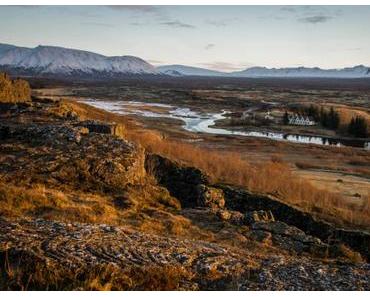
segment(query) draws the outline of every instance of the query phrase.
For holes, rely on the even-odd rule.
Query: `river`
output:
[[[289,134],[281,132],[267,132],[249,131],[247,132],[222,128],[213,128],[217,120],[226,119],[224,115],[228,112],[224,110],[218,113],[200,113],[187,108],[182,108],[167,104],[142,102],[136,101],[111,101],[91,99],[81,100],[82,102],[107,111],[123,115],[137,115],[145,117],[170,118],[180,120],[183,122],[182,128],[187,131],[197,133],[204,133],[222,135],[229,135],[253,137],[267,138],[280,141],[286,141],[298,143],[337,146],[337,147],[346,146],[363,148],[369,150],[370,148],[370,142],[366,142],[362,140],[345,139],[303,135],[297,134]],[[148,107],[157,107],[161,109],[161,112],[157,112],[143,109]]]

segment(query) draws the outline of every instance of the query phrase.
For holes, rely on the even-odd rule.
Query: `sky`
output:
[[[86,50],[109,56],[126,55],[138,56],[155,65],[181,64],[224,71],[233,71],[255,66],[278,67],[295,67],[299,66],[329,68],[340,68],[363,64],[370,67],[370,6],[0,6],[0,43],[7,43],[19,46],[34,47],[38,45],[51,45]]]

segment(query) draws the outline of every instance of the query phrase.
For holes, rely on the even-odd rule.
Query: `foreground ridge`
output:
[[[13,222],[1,219],[0,223],[1,229],[5,231],[0,236],[1,259],[12,262],[34,263],[42,266],[44,270],[51,274],[53,270],[62,268],[70,273],[81,270],[86,272],[101,265],[112,265],[119,271],[124,271],[129,267],[182,267],[184,271],[174,289],[233,289],[298,290],[302,289],[315,290],[348,290],[369,289],[368,279],[370,275],[369,264],[345,265],[330,263],[324,264],[305,257],[299,259],[290,257],[278,256],[263,259],[256,259],[247,251],[228,249],[217,244],[201,241],[181,240],[146,234],[134,231],[127,228],[98,224],[64,223],[39,219],[33,220],[21,220]],[[11,269],[20,268],[13,265]],[[9,286],[16,285],[10,281]]]

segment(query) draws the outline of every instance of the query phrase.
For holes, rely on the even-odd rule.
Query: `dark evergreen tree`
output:
[[[356,137],[363,138],[367,137],[368,134],[367,129],[367,124],[366,120],[363,117],[357,116],[354,118],[352,118],[348,126],[348,133]]]
[[[285,125],[289,124],[289,115],[287,111],[285,111],[283,118],[283,124]]]
[[[333,129],[337,129],[339,127],[340,119],[338,112],[337,112],[331,107],[329,114],[327,116],[327,124],[329,128]]]
[[[328,127],[329,125],[328,115],[326,111],[325,111],[323,107],[321,107],[320,114],[320,122],[323,127]]]

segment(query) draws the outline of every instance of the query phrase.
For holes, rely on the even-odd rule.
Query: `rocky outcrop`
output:
[[[213,243],[195,240],[186,240],[157,236],[134,231],[127,228],[100,224],[65,223],[45,220],[10,220],[0,219],[0,228],[4,231],[0,233],[0,266],[13,267],[18,274],[25,269],[24,285],[28,285],[28,289],[36,288],[41,289],[52,288],[58,276],[57,271],[62,271],[61,277],[67,277],[78,270],[80,279],[89,271],[93,271],[98,267],[110,265],[116,268],[119,275],[128,277],[128,268],[152,267],[163,272],[160,267],[182,267],[187,274],[176,275],[170,271],[170,278],[179,278],[177,286],[171,289],[204,290],[249,290],[258,289],[281,290],[310,290],[314,289],[331,290],[369,290],[370,269],[369,264],[341,265],[328,260],[326,264],[303,257],[298,259],[285,256],[272,256],[258,259],[253,254],[241,249],[229,248]],[[21,279],[5,273],[7,281],[1,284],[0,289],[21,289]],[[50,277],[50,281],[45,284],[37,282],[37,274],[32,274],[32,267],[43,267],[44,278]],[[73,287],[73,281],[69,282],[70,289],[83,289],[83,287]],[[166,276],[162,274],[161,279],[164,280]],[[101,277],[98,273],[95,277]]]
[[[16,103],[30,101],[31,97],[31,90],[29,84],[25,81],[20,79],[12,80],[10,78],[6,73],[0,73],[0,103]]]
[[[335,241],[343,242],[344,243],[370,260],[370,234],[365,232],[349,230],[345,230],[335,227],[331,224],[320,220],[311,215],[289,205],[283,203],[269,196],[251,193],[245,190],[232,187],[219,185],[218,187],[223,190],[226,204],[225,204],[228,209],[244,212],[258,210],[271,211],[276,220],[283,222],[289,225],[294,226],[302,230],[309,235],[317,237],[326,242]]]
[[[89,121],[84,121],[79,123],[79,125],[81,125],[89,130],[89,132],[94,133],[110,134],[116,136],[121,136],[124,134],[124,130],[125,130],[123,125],[121,125],[113,123],[106,123],[97,121],[87,120]]]
[[[175,162],[156,154],[148,154],[146,158],[145,165],[146,170],[155,177],[159,184],[167,188],[172,196],[176,197],[181,203],[183,207],[194,207],[198,206],[198,202],[207,203],[210,191],[202,185],[210,184],[209,183],[207,176],[197,168],[181,166],[179,163]],[[201,194],[203,198],[197,199]],[[207,194],[207,198],[203,196]]]
[[[42,124],[22,124],[2,126],[2,137],[10,138],[24,145],[31,146],[28,150],[24,149],[18,152],[20,159],[0,164],[0,172],[6,170],[8,181],[22,179],[26,181],[32,179],[33,183],[44,180],[47,175],[49,183],[65,183],[83,188],[85,187],[101,189],[122,189],[129,184],[140,184],[145,176],[144,161],[144,150],[129,142],[106,134],[89,133],[85,127],[54,123]],[[42,154],[37,150],[42,148]],[[28,158],[21,157],[23,155]]]
[[[280,247],[286,250],[293,251],[298,254],[302,254],[304,252],[312,254],[316,256],[324,257],[326,253],[330,254],[329,253],[330,246],[322,242],[316,237],[311,236],[307,234],[301,230],[293,226],[290,226],[282,222],[267,222],[259,221],[251,224],[250,229],[247,233],[251,238],[264,242],[269,241],[275,245]]]

